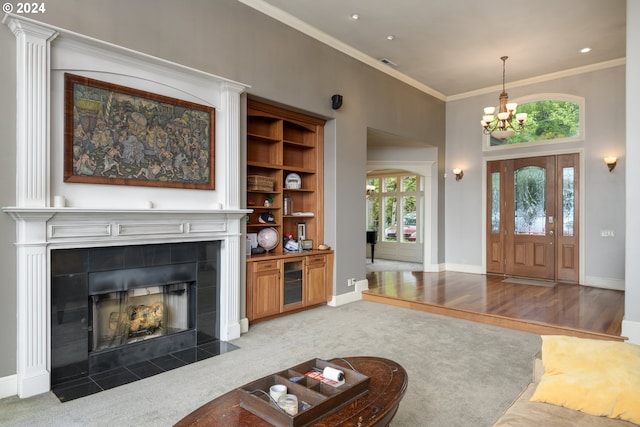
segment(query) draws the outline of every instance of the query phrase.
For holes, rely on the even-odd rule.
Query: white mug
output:
[[[287,394],[287,389],[286,385],[280,384],[276,384],[272,386],[271,386],[269,391],[272,398],[275,402],[278,402],[279,398]]]

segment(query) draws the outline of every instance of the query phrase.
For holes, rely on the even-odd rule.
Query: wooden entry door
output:
[[[488,163],[487,172],[487,273],[502,273],[508,275],[569,282],[577,282],[579,274],[578,263],[579,238],[578,233],[578,154],[563,155],[493,161]]]

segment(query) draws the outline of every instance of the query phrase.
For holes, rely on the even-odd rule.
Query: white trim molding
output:
[[[4,377],[0,378],[0,399],[16,395],[17,385],[17,375],[11,375]]]
[[[17,169],[16,186],[17,205],[25,207],[44,207],[49,199],[48,189],[49,169],[49,139],[50,45],[52,40],[58,36],[58,32],[52,29],[33,24],[29,22],[10,18],[7,24],[16,37],[16,84],[17,88],[16,99],[17,110],[16,137],[17,164],[25,166]],[[35,156],[31,153],[42,153]]]
[[[376,171],[391,170],[402,170],[417,174],[423,177],[422,191],[422,205],[420,209],[422,226],[421,230],[422,234],[418,240],[422,245],[422,258],[421,262],[424,267],[432,265],[434,259],[438,258],[438,249],[437,242],[438,238],[437,185],[437,180],[433,178],[437,175],[437,162],[429,160],[427,161],[389,161],[369,160],[367,163],[367,172],[375,174]]]
[[[638,345],[640,345],[640,322],[627,320],[622,320],[622,328],[621,335],[628,338],[627,342]]]
[[[338,295],[333,295],[332,299],[326,304],[332,307],[336,307],[357,301],[362,300],[362,292],[368,289],[368,280],[366,279],[356,281],[353,292],[350,292]]]
[[[583,281],[583,285],[600,288],[624,291],[625,289],[625,279],[618,279],[603,277],[585,276]]]

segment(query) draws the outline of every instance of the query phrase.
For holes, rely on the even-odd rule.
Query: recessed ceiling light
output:
[[[587,53],[591,51],[591,48],[587,47],[580,49],[580,53]]]
[[[353,13],[352,15],[351,13],[351,18],[354,20],[358,20],[360,17],[361,16],[357,13]]]
[[[395,39],[395,35],[389,34],[391,35],[387,35],[386,38],[387,40],[391,40],[390,41]]]

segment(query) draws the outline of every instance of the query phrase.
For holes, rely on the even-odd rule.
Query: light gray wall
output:
[[[629,337],[631,342],[640,345],[640,261],[640,222],[637,218],[640,210],[640,147],[640,123],[637,112],[640,108],[640,2],[632,0],[627,0],[627,82],[626,103],[627,107],[626,136],[629,142],[627,152],[626,163],[633,166],[626,169],[626,180],[627,184],[626,197],[627,204],[626,277],[625,306],[625,317],[622,328],[622,335]]]
[[[615,67],[507,90],[511,100],[530,95],[545,93],[563,93],[585,98],[585,137],[583,141],[544,147],[486,152],[482,152],[482,134],[479,120],[484,106],[497,104],[498,93],[447,102],[447,149],[446,170],[450,172],[453,167],[461,167],[464,171],[464,179],[458,182],[453,179],[445,179],[446,199],[445,206],[446,224],[446,265],[482,266],[482,190],[484,185],[483,162],[489,157],[535,155],[552,150],[583,150],[584,167],[581,171],[585,178],[582,193],[585,204],[584,218],[585,268],[585,278],[612,280],[624,280],[625,215],[625,76],[625,66]],[[620,158],[616,169],[610,174],[602,158],[614,154]],[[611,229],[615,231],[615,238],[600,238],[601,229]]]
[[[3,25],[0,29],[0,80],[0,144],[2,151],[0,158],[0,189],[0,206],[15,206],[16,194],[15,186],[16,168],[15,130],[16,110],[15,102],[16,96],[15,83],[16,79],[15,62],[10,58],[16,58],[15,39],[8,27]],[[16,319],[16,267],[15,245],[15,222],[6,214],[0,213],[0,326],[0,374],[0,378],[16,373],[16,332],[17,328]]]
[[[365,278],[365,215],[364,185],[366,176],[366,140],[368,127],[406,136],[444,149],[444,103],[334,50],[234,0],[135,0],[56,0],[55,4],[47,4],[47,12],[30,18],[250,85],[249,94],[297,108],[329,119],[326,135],[325,182],[326,225],[325,242],[336,249],[336,295],[347,292],[347,278]],[[0,66],[0,121],[0,140],[4,147],[0,174],[4,181],[0,194],[1,206],[13,206],[15,202],[15,37],[4,25],[0,31],[0,45],[3,59]],[[0,343],[0,378],[15,373],[15,258],[13,244],[15,237],[13,221],[3,213],[0,217],[0,268],[3,273],[2,296],[0,300]],[[330,96],[336,93],[344,95],[344,106],[338,111],[331,110]]]

